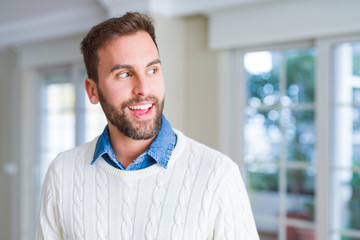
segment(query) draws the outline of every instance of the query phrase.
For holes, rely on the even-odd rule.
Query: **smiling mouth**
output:
[[[152,103],[145,103],[141,104],[136,104],[128,106],[128,108],[136,119],[140,120],[144,120],[149,119],[153,116],[154,108],[154,104]]]
[[[149,110],[152,106],[153,104],[148,103],[150,104],[136,105],[134,105],[127,107],[131,110]]]

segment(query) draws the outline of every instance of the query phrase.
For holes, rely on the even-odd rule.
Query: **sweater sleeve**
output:
[[[61,227],[59,221],[56,201],[54,189],[53,183],[54,184],[53,178],[54,172],[53,165],[51,165],[47,173],[43,186],[41,198],[40,209],[38,219],[36,234],[36,240],[62,240]]]
[[[246,190],[238,166],[234,163],[231,164],[233,165],[220,187],[215,205],[215,223],[213,235],[214,240],[226,239],[229,240],[258,240],[259,238],[256,228],[251,207]]]

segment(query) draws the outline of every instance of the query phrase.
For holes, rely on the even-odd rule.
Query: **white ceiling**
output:
[[[109,17],[118,16],[130,10],[146,12],[173,17],[183,16],[195,14],[204,14],[226,8],[267,2],[280,1],[278,0],[60,0],[1,0],[0,5],[0,49],[7,47],[16,46],[32,42],[62,37],[78,33],[86,32],[93,25]]]
[[[40,15],[49,14],[57,12],[65,11],[73,6],[77,7],[82,5],[96,2],[96,0],[60,0],[62,1],[54,0],[30,0],[32,1],[24,0],[1,0],[0,5],[0,25],[6,23],[10,23],[14,21],[24,20],[27,19],[31,19]]]

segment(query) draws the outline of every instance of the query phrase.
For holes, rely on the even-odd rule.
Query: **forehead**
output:
[[[112,61],[130,64],[133,62],[137,62],[142,59],[142,60],[147,61],[149,57],[152,61],[154,58],[158,58],[158,52],[157,48],[150,35],[144,31],[140,31],[133,34],[124,36],[118,37],[112,40],[107,44],[103,47],[98,50],[99,59],[99,63],[104,63]]]

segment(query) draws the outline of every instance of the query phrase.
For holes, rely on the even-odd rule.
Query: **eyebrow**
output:
[[[128,64],[123,65],[119,64],[117,64],[113,66],[110,71],[111,73],[119,69],[131,69],[134,67],[131,65],[126,65]],[[146,67],[147,67],[157,64],[161,64],[161,63],[160,59],[156,59],[152,61],[147,64]]]

